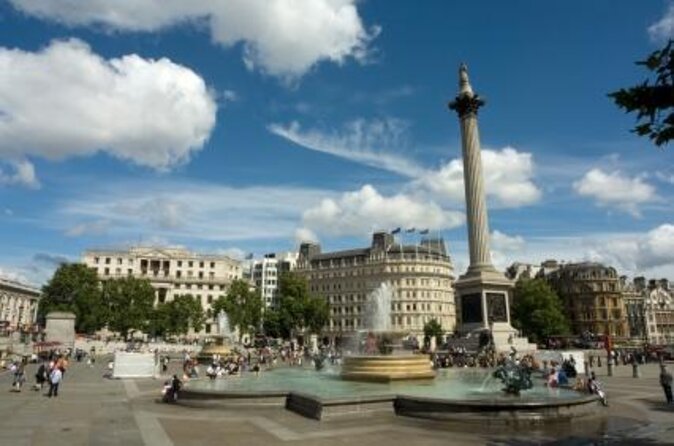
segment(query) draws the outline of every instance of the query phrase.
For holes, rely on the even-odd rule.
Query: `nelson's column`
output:
[[[459,92],[455,99],[449,104],[449,108],[456,111],[460,120],[465,191],[470,260],[470,265],[466,273],[454,283],[460,310],[461,324],[460,330],[465,333],[489,329],[492,333],[497,351],[509,350],[510,346],[528,350],[536,347],[529,344],[526,339],[518,338],[516,331],[510,324],[509,303],[514,284],[492,265],[489,244],[489,228],[483,177],[477,118],[478,109],[484,105],[484,101],[474,93],[469,82],[466,64],[462,64],[459,70]]]

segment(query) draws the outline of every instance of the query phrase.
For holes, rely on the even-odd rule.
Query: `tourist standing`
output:
[[[50,387],[48,395],[49,398],[58,396],[58,389],[63,376],[63,373],[59,367],[54,367],[51,372],[49,377],[50,381]]]
[[[673,404],[672,387],[672,383],[673,379],[672,375],[668,370],[666,365],[662,365],[661,368],[660,379],[660,383],[663,388],[664,393],[666,398],[667,404]]]

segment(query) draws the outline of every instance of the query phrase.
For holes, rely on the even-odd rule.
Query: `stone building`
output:
[[[559,264],[556,269],[551,269],[544,276],[563,301],[573,329],[576,334],[609,334],[616,337],[629,337],[629,331],[620,279],[615,269],[598,263],[589,262]]]
[[[644,315],[646,336],[646,340],[652,344],[670,344],[674,343],[674,294],[667,279],[654,280],[654,279],[649,280],[647,286],[643,277],[637,277],[635,281],[636,286],[640,289],[644,297]]]
[[[38,307],[41,296],[41,291],[34,287],[17,281],[0,278],[0,331],[4,332],[22,330],[31,330],[36,322],[37,312]]]
[[[625,303],[626,315],[629,328],[629,337],[635,341],[647,341],[646,312],[646,305],[645,280],[643,277],[635,278],[633,282],[629,282],[626,276],[621,276],[620,278],[623,297]]]
[[[279,276],[284,273],[294,270],[297,262],[298,252],[286,252],[280,253],[265,254],[264,259],[254,260],[251,265],[251,278],[255,286],[260,292],[265,308],[278,308],[280,302],[278,294]]]
[[[422,339],[424,324],[435,317],[445,331],[451,333],[456,326],[456,312],[452,285],[454,279],[453,266],[442,239],[424,239],[417,245],[404,245],[396,244],[393,236],[385,232],[374,233],[371,247],[323,253],[319,245],[305,242],[301,245],[296,271],[307,278],[311,293],[326,298],[330,306],[330,319],[325,332],[333,339],[352,336],[356,331],[369,329],[367,313],[374,292],[386,284],[386,288],[391,290],[391,330]]]
[[[207,319],[201,334],[217,333],[217,318],[211,313],[211,305],[220,296],[226,293],[232,281],[242,277],[241,262],[226,256],[200,254],[177,248],[149,247],[134,247],[127,250],[87,250],[82,257],[83,263],[96,270],[101,281],[129,276],[149,280],[155,290],[155,304],[171,301],[177,295],[190,294],[198,299],[207,315]]]

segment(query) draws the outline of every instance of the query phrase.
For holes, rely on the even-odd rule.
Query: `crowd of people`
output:
[[[35,374],[35,383],[32,390],[38,391],[42,391],[47,383],[49,391],[44,395],[50,398],[58,396],[59,387],[68,368],[71,355],[70,351],[63,352],[57,351],[50,351],[44,360],[40,361]],[[26,376],[26,366],[29,360],[26,358],[15,361],[10,365],[9,370],[13,374],[12,391],[17,392],[21,392],[27,379]]]

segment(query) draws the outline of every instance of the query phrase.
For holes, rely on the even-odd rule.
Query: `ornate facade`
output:
[[[177,295],[191,294],[199,300],[208,318],[201,334],[217,333],[217,318],[211,313],[211,304],[220,296],[226,293],[232,281],[242,277],[241,262],[225,256],[197,254],[183,249],[151,247],[135,247],[128,250],[89,250],[84,253],[82,259],[86,265],[96,270],[101,281],[130,276],[138,278],[149,279],[155,290],[155,304],[170,301]]]
[[[391,330],[418,337],[422,337],[424,324],[435,317],[446,332],[455,330],[456,314],[452,284],[454,279],[452,262],[441,239],[423,239],[419,245],[403,246],[394,243],[393,235],[383,232],[373,234],[372,245],[368,248],[322,253],[319,245],[307,243],[301,245],[296,271],[307,278],[311,293],[325,297],[330,305],[330,319],[326,330],[330,337],[337,338],[352,335],[355,331],[368,329],[367,308],[371,301],[373,293],[384,284],[389,284],[391,291]]]
[[[674,343],[674,293],[670,287],[668,280],[664,279],[658,280],[650,279],[647,284],[645,277],[636,277],[632,284],[625,284],[624,290],[628,315],[630,322],[630,330],[638,338],[652,344],[669,344]],[[629,302],[634,302],[631,306]]]
[[[598,263],[585,262],[577,263],[560,264],[558,268],[548,273],[545,277],[561,298],[565,306],[572,325],[573,331],[577,334],[591,333],[596,334],[608,334],[618,337],[629,337],[630,333],[625,308],[625,304],[620,279],[615,269]]]
[[[36,321],[37,311],[41,294],[40,290],[29,285],[11,280],[0,278],[0,323],[3,331],[30,330]]]

